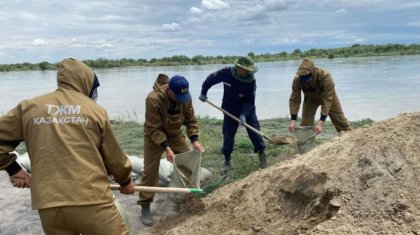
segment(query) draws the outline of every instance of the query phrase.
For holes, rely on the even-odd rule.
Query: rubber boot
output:
[[[260,168],[262,169],[267,167],[267,164],[265,151],[259,151],[258,154],[259,159],[260,163]]]
[[[227,174],[230,169],[232,169],[231,160],[231,154],[224,153],[224,164],[222,168],[222,174],[225,175]]]
[[[142,216],[141,217],[141,221],[144,225],[149,227],[152,226],[153,226],[153,219],[150,210],[150,205],[143,205],[141,211]]]
[[[225,175],[227,174],[230,169],[232,169],[232,167],[231,163],[224,163],[223,167],[222,168],[222,174]]]

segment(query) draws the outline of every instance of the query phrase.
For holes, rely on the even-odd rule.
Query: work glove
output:
[[[201,94],[199,97],[199,100],[203,102],[204,102],[208,99],[206,95]]]
[[[247,122],[246,121],[245,115],[241,114],[239,118],[240,120],[240,124],[243,125]]]

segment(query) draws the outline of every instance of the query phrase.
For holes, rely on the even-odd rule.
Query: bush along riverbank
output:
[[[393,56],[416,55],[420,54],[420,44],[412,44],[408,45],[402,44],[369,45],[354,44],[348,47],[319,49],[315,48],[305,50],[298,49],[288,52],[284,51],[271,53],[257,54],[249,51],[248,56],[252,57],[257,62],[280,61],[291,60],[297,60],[308,57],[313,58],[327,58],[331,59],[336,58],[379,56]],[[238,56],[234,55],[218,56],[197,55],[190,58],[184,55],[172,55],[174,56],[159,58],[153,58],[149,60],[143,59],[124,58],[118,59],[109,59],[103,58],[84,60],[87,65],[93,68],[107,68],[137,66],[172,66],[195,65],[218,64],[231,64]],[[47,70],[56,70],[58,66],[59,62],[53,63],[42,61],[44,62],[36,63],[0,64],[0,72],[38,70],[42,71]]]

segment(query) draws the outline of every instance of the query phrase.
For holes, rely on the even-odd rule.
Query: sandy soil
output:
[[[145,229],[139,222],[139,208],[135,203],[137,197],[116,195],[124,211],[129,218],[129,224],[134,234],[361,234],[409,234],[420,235],[420,113],[409,113],[391,119],[345,133],[303,155],[297,155],[292,159],[282,162],[263,170],[256,171],[246,178],[220,188],[205,198],[188,201],[187,206],[180,206],[167,199],[167,195],[159,195],[152,205],[152,212],[157,223],[154,227]],[[0,196],[1,211],[0,234],[43,234],[37,213],[30,209],[29,191],[12,188],[3,172],[0,176],[0,185],[2,189]]]
[[[189,206],[188,213],[175,221],[171,221],[148,230],[145,234],[318,234],[420,234],[420,113],[411,113],[345,133],[303,155],[297,155],[292,159],[277,164],[267,169],[254,172],[250,176],[239,181],[221,188],[208,197]]]
[[[4,171],[0,171],[0,186],[1,190],[0,197],[0,235],[37,235],[44,234],[42,228],[39,217],[38,212],[31,209],[30,189],[20,189],[12,187],[9,181],[8,174]],[[165,193],[157,193],[151,207],[155,224],[159,224],[181,214],[185,214],[186,206],[185,201],[179,201],[179,199],[174,199]],[[138,192],[134,195],[123,195],[116,191],[114,192],[118,207],[121,209],[122,213],[130,228],[131,234],[142,234],[150,228],[145,226],[140,221],[140,207],[136,203],[138,196]]]

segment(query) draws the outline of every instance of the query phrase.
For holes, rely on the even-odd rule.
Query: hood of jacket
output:
[[[95,74],[87,65],[80,61],[76,59],[70,58],[65,58],[60,64],[57,73],[57,80],[58,86],[63,88],[76,91],[81,93],[89,97],[93,88],[95,79]]]
[[[163,98],[167,97],[166,96],[165,94],[169,84],[169,78],[167,75],[163,74],[159,74],[153,86],[153,90],[160,96]]]
[[[315,66],[312,60],[308,59],[304,59],[299,66],[296,74],[299,76],[306,75],[308,75],[310,72],[315,78],[317,75],[317,71]]]

